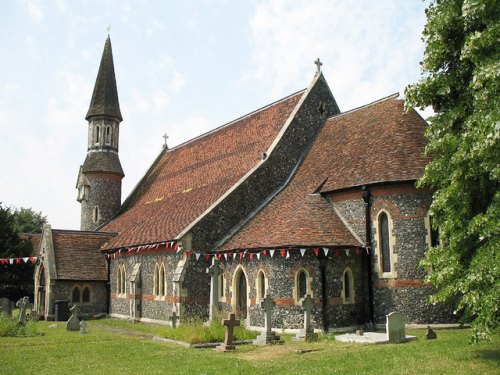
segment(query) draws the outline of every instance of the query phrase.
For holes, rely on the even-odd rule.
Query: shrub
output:
[[[36,335],[37,331],[35,322],[28,320],[25,325],[20,325],[15,317],[10,317],[4,314],[0,314],[0,337],[13,336],[32,336]]]

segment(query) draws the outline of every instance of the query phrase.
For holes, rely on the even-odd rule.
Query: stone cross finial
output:
[[[321,65],[322,67],[323,63],[322,64],[319,58],[313,63],[316,65],[317,65],[317,73],[319,74],[321,71]]]
[[[163,147],[164,149],[168,149],[167,140],[169,138],[167,134],[166,133],[162,136],[164,139],[164,143]]]
[[[222,320],[222,325],[226,327],[224,343],[216,347],[216,351],[223,351],[223,352],[232,350],[236,349],[233,343],[233,339],[234,327],[241,325],[239,320],[235,318],[235,313],[229,313],[228,317],[229,318]]]

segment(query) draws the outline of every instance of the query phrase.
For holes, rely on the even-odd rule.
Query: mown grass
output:
[[[28,373],[47,374],[194,374],[496,374],[500,365],[500,339],[498,334],[494,336],[493,342],[476,345],[467,344],[470,334],[470,330],[457,330],[437,331],[438,339],[429,341],[424,339],[425,331],[412,331],[408,333],[418,335],[418,340],[406,344],[390,345],[365,345],[334,342],[329,335],[314,343],[296,343],[287,341],[284,345],[261,347],[250,345],[238,346],[236,352],[220,353],[210,349],[193,349],[154,341],[140,337],[119,334],[97,329],[95,325],[104,321],[95,321],[89,323],[89,334],[83,335],[76,332],[66,332],[64,323],[58,323],[57,328],[48,328],[51,322],[36,322],[39,332],[45,332],[45,336],[23,337],[0,337],[0,374],[24,374]],[[135,324],[138,329],[143,325]]]
[[[221,342],[224,340],[225,328],[219,324],[221,319],[219,319],[209,326],[205,326],[202,322],[194,322],[190,324],[183,324],[176,328],[161,325],[151,324],[134,323],[122,320],[114,319],[103,319],[94,322],[98,325],[103,325],[115,328],[122,329],[133,330],[174,340],[186,342],[190,344]],[[244,340],[253,339],[257,336],[256,332],[250,331],[241,326],[234,328],[234,340]]]

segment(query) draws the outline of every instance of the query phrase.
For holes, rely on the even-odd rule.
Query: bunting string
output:
[[[0,264],[3,265],[10,265],[31,263],[35,263],[38,259],[40,257],[21,257],[19,258],[0,258]]]

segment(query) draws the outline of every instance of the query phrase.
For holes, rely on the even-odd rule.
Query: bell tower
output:
[[[119,125],[122,120],[119,103],[114,68],[111,43],[109,34],[104,48],[94,89],[89,109],[85,118],[88,122],[88,145],[86,158],[80,169],[77,183],[78,195],[77,199],[81,204],[81,230],[94,230],[113,216],[119,210],[121,203],[121,180],[125,176],[118,156],[119,144]]]

